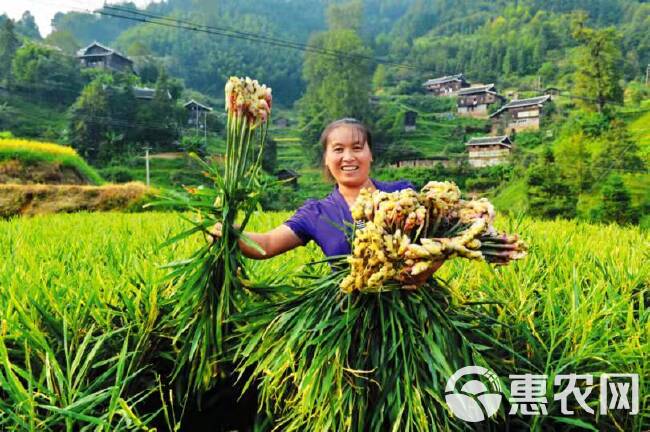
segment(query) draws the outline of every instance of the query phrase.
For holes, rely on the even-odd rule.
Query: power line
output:
[[[120,7],[105,5],[103,9],[96,11],[101,15],[158,25],[167,27],[192,31],[262,43],[275,46],[341,58],[365,60],[407,69],[420,70],[415,65],[394,62],[372,56],[322,48],[307,44],[272,37],[255,33],[241,31],[227,28],[201,24],[176,18],[167,17]],[[106,12],[107,9],[115,12]]]

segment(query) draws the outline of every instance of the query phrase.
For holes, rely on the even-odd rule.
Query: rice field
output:
[[[172,370],[175,352],[172,330],[159,326],[168,308],[165,302],[172,288],[162,283],[165,263],[187,257],[204,239],[199,236],[165,249],[158,246],[186,226],[176,213],[80,213],[51,215],[0,221],[0,430],[101,430],[146,429],[173,430],[180,424],[181,410],[164,377]],[[529,257],[502,269],[464,260],[448,261],[436,275],[449,283],[456,303],[498,301],[485,309],[505,325],[493,327],[493,336],[528,360],[538,373],[551,377],[563,373],[638,373],[640,381],[639,414],[634,416],[619,412],[604,416],[577,412],[576,417],[562,417],[559,401],[553,401],[552,379],[547,385],[548,415],[521,418],[532,430],[554,429],[643,431],[650,427],[649,301],[650,273],[650,236],[637,228],[593,225],[571,221],[500,220],[501,229],[521,233],[531,246]],[[271,275],[293,276],[307,263],[322,257],[314,245],[272,259],[251,263],[253,281]],[[290,213],[258,213],[249,226],[254,231],[269,229],[285,220]],[[596,408],[599,400],[591,398],[588,405]]]

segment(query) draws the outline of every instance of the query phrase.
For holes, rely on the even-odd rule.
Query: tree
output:
[[[635,140],[631,136],[627,129],[626,124],[620,120],[613,120],[610,125],[610,128],[601,135],[602,149],[596,158],[595,167],[603,171],[618,170],[624,170],[639,171],[645,168],[643,160],[638,156],[638,146]]]
[[[320,154],[318,148],[313,145],[318,142],[318,136],[324,125],[334,120],[344,117],[353,117],[366,121],[370,120],[369,111],[369,98],[371,90],[371,75],[370,64],[365,57],[371,55],[356,31],[345,29],[334,29],[311,36],[309,44],[315,48],[331,52],[335,51],[337,55],[325,55],[313,52],[306,53],[303,68],[303,77],[307,86],[305,94],[299,103],[302,115],[304,133],[303,138],[309,151],[316,157]],[[333,23],[337,28],[338,24]]]
[[[19,46],[19,41],[15,33],[14,22],[10,19],[6,19],[0,28],[0,83],[11,81],[11,65],[16,52]]]
[[[593,181],[591,166],[592,153],[589,151],[587,138],[583,132],[579,132],[560,138],[557,143],[556,150],[558,167],[560,167],[562,172],[570,182],[577,190],[584,191],[590,187]]]
[[[576,216],[577,196],[576,191],[562,174],[560,170],[555,163],[555,159],[551,150],[547,148],[536,164],[532,165],[526,172],[526,177],[528,208],[531,215],[546,218],[554,218],[558,217],[567,218],[572,218]]]
[[[76,98],[81,88],[81,77],[79,67],[75,59],[62,53],[58,50],[35,43],[28,42],[16,51],[12,64],[12,73],[15,85],[19,90],[40,96],[53,103],[68,103]]]
[[[379,64],[376,68],[372,78],[372,86],[375,92],[378,93],[382,92],[387,82],[387,72],[385,64]]]
[[[331,30],[351,30],[357,33],[361,31],[363,14],[363,2],[359,0],[354,0],[349,2],[341,4],[332,4],[327,11],[327,18],[328,28]]]
[[[20,20],[16,24],[16,28],[17,32],[31,39],[37,40],[41,40],[42,38],[38,27],[33,16],[30,11],[25,11],[22,16]]]
[[[83,158],[93,163],[106,159],[108,155],[106,147],[106,137],[109,136],[110,128],[108,121],[110,112],[109,107],[108,95],[104,85],[98,80],[94,80],[86,86],[71,108],[69,132],[71,144]]]
[[[276,172],[277,164],[277,142],[273,139],[267,139],[265,146],[263,150],[262,167],[267,173],[272,174]]]
[[[178,123],[179,113],[175,101],[170,91],[171,87],[170,79],[164,69],[160,73],[156,83],[154,96],[151,101],[144,101],[139,104],[137,112],[138,134],[135,140],[142,143],[146,143],[157,150],[172,149],[174,144],[179,137],[178,128]]]
[[[578,15],[573,24],[573,37],[583,46],[579,47],[575,62],[575,95],[581,98],[581,104],[588,108],[596,108],[601,113],[608,103],[623,103],[623,90],[619,82],[623,78],[622,67],[622,56],[620,46],[620,36],[614,28],[596,29],[587,28],[585,24],[586,16]]]
[[[638,212],[631,205],[631,200],[630,193],[623,182],[622,178],[618,175],[614,175],[609,176],[602,189],[602,203],[598,211],[601,221],[606,222],[614,222],[619,224],[638,223]]]
[[[64,30],[60,30],[58,31],[54,31],[47,36],[45,40],[48,44],[58,47],[62,50],[67,54],[72,55],[76,54],[81,47],[80,45],[74,37],[71,32]]]

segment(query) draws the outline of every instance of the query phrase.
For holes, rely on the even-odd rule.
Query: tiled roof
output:
[[[503,145],[509,147],[511,147],[512,142],[510,140],[508,136],[505,135],[501,136],[494,136],[478,137],[472,138],[464,145],[469,146],[474,146],[479,145],[477,146],[490,145]]]
[[[490,92],[496,92],[494,84],[488,84],[486,85],[478,86],[467,88],[462,89],[458,91],[458,95],[465,95],[477,93]]]
[[[528,106],[539,105],[544,103],[550,99],[551,95],[543,95],[545,96],[540,96],[526,99],[514,100],[508,103],[503,106],[498,110],[491,115],[491,117],[495,116],[507,109],[522,107]]]
[[[84,48],[80,49],[77,53],[77,57],[81,58],[87,56],[107,56],[113,54],[115,54],[122,57],[130,62],[133,62],[128,57],[115,50],[100,43],[96,41],[89,45]],[[107,51],[105,53],[87,54],[85,53],[91,48],[95,46],[99,47]]]
[[[198,102],[193,99],[191,99],[191,100],[184,104],[183,106],[186,108],[187,108],[192,105],[196,105],[199,109],[207,111],[212,111],[212,108],[202,104]]]
[[[440,84],[453,81],[461,81],[465,80],[463,74],[457,74],[453,75],[447,76],[427,80],[424,84],[424,86],[438,84]]]

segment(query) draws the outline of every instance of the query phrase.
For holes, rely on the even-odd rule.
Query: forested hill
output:
[[[404,70],[388,68],[382,72],[389,85],[406,79],[414,89],[422,79],[449,73],[463,72],[474,81],[493,81],[505,85],[520,85],[542,79],[543,85],[570,85],[572,68],[571,55],[576,44],[568,31],[573,14],[580,10],[587,12],[589,25],[594,27],[615,26],[620,33],[625,63],[625,79],[641,77],[650,58],[650,4],[631,0],[524,0],[520,1],[430,0],[366,0],[339,11],[338,21],[356,27],[373,55],[419,66],[418,71],[406,74]],[[301,51],[197,32],[185,31],[111,17],[72,13],[56,15],[54,26],[58,34],[71,34],[80,46],[96,40],[113,45],[133,56],[153,56],[166,65],[171,74],[185,79],[187,86],[218,96],[226,77],[233,74],[252,75],[272,85],[278,101],[289,105],[305,91],[301,75],[303,56]],[[148,6],[147,13],[174,17],[206,25],[231,28],[298,42],[307,42],[312,34],[327,29],[334,2],[323,0],[272,0],[258,1],[170,0]]]

